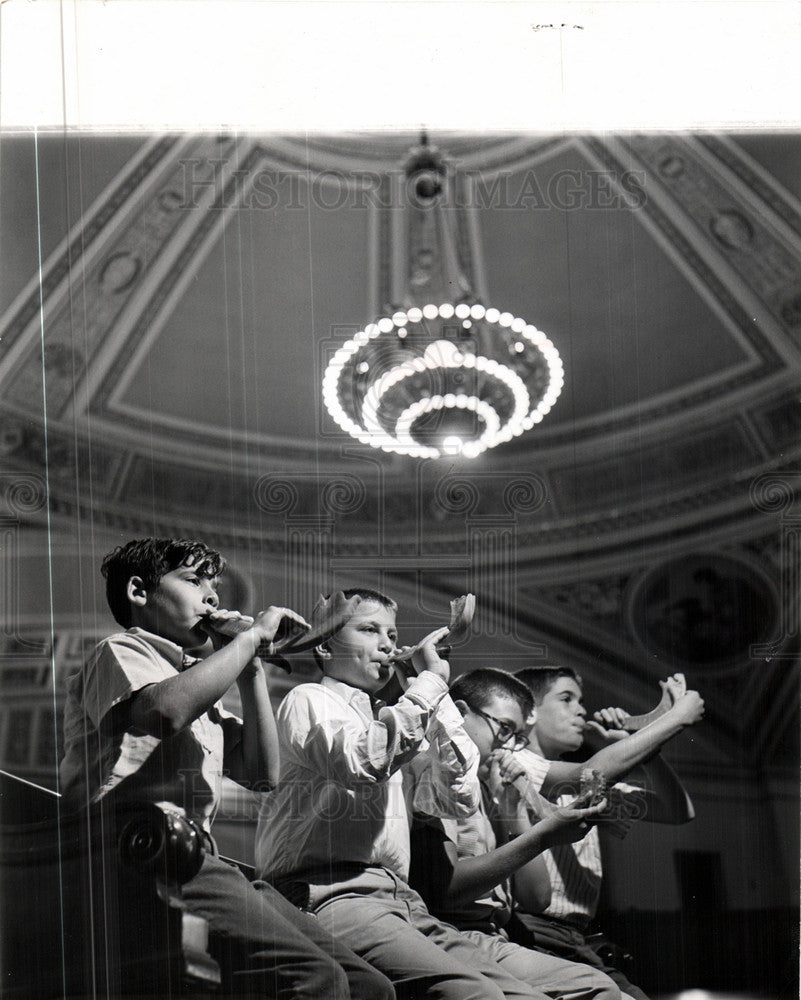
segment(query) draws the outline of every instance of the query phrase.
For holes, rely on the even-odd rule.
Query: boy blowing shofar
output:
[[[408,886],[409,828],[402,769],[415,760],[423,769],[410,806],[429,815],[467,816],[478,807],[477,748],[462,727],[462,717],[448,695],[449,664],[437,653],[436,644],[447,630],[429,636],[413,661],[417,671],[394,706],[376,702],[376,695],[391,679],[397,638],[395,601],[371,589],[345,591],[347,599],[361,598],[355,613],[317,652],[324,675],[320,683],[303,684],[288,693],[277,712],[283,766],[279,786],[262,804],[256,843],[257,872],[278,886],[295,903],[315,913],[320,923],[395,982],[399,996],[430,1000],[544,1000],[545,991],[510,975],[479,946],[430,914],[418,894]],[[606,977],[599,976],[599,988],[571,995],[617,1000],[618,991]]]
[[[515,675],[526,684],[534,699],[530,749],[514,758],[499,754],[499,774],[527,790],[536,808],[528,810],[532,819],[537,816],[536,803],[546,806],[536,792],[561,802],[561,793],[580,782],[582,770],[599,770],[610,783],[630,774],[637,764],[636,781],[645,787],[613,786],[610,790],[626,830],[634,817],[658,823],[679,824],[694,817],[692,805],[678,778],[657,751],[686,727],[697,724],[704,715],[704,703],[697,691],[688,690],[683,674],[675,674],[660,684],[668,711],[631,735],[623,730],[629,714],[617,707],[596,712],[593,720],[586,721],[581,679],[571,667],[526,668]],[[605,969],[625,993],[642,1000],[646,995],[619,970],[604,963],[587,942],[586,930],[596,911],[602,878],[602,869],[598,829],[591,829],[581,841],[547,850],[514,882],[518,897],[517,926],[525,928],[518,940],[574,961],[584,961]],[[607,743],[582,764],[561,761],[562,756],[580,749],[589,730]],[[525,826],[527,809],[520,822]],[[520,769],[525,773],[521,786]]]
[[[96,802],[151,802],[179,813],[197,825],[208,846],[199,873],[182,886],[182,906],[207,920],[218,956],[223,958],[242,990],[252,996],[365,998],[394,996],[389,983],[264,884],[251,884],[237,868],[220,860],[210,836],[211,822],[220,799],[223,774],[257,791],[274,786],[278,776],[277,735],[263,667],[256,653],[262,643],[272,643],[280,626],[308,628],[302,618],[287,608],[272,607],[245,622],[251,626],[231,640],[221,637],[213,626],[244,618],[240,613],[218,609],[217,581],[226,564],[219,554],[197,541],[149,538],[132,541],[109,554],[102,564],[111,612],[125,630],[102,641],[82,669],[69,680],[65,713],[65,757],[61,765],[61,782],[66,806],[83,811]],[[242,700],[242,721],[224,710],[218,701],[235,682]],[[203,659],[191,656],[212,638],[213,651]]]
[[[417,814],[412,831],[413,862],[411,880],[436,915],[459,929],[511,975],[539,987],[552,996],[617,996],[619,991],[604,974],[581,963],[561,960],[512,942],[505,931],[511,915],[511,899],[507,884],[510,877],[550,846],[581,839],[596,816],[606,807],[605,799],[591,805],[587,794],[557,809],[540,822],[512,832],[506,829],[494,831],[500,817],[494,803],[490,771],[495,754],[503,747],[515,753],[527,746],[526,723],[533,702],[525,686],[506,671],[484,667],[460,676],[450,688],[452,698],[463,717],[463,727],[478,748],[482,798],[475,813],[452,820]]]
[[[560,753],[579,747],[582,738],[584,707],[562,704],[567,692],[555,684],[551,700],[536,699],[540,710],[535,728],[527,730],[535,700],[525,684],[505,671],[485,667],[462,675],[451,687],[451,696],[464,718],[464,726],[480,751],[483,800],[476,814],[451,822],[419,816],[413,834],[414,858],[412,881],[436,914],[492,948],[495,959],[520,979],[529,967],[535,968],[541,942],[515,935],[511,942],[506,930],[513,928],[511,888],[516,898],[516,917],[522,909],[537,913],[552,901],[545,858],[571,856],[577,841],[598,843],[591,810],[575,810],[585,799],[574,800],[585,764],[553,763],[541,756],[534,732],[541,721],[544,745],[551,751],[557,738],[572,745],[561,747]],[[622,742],[591,759],[593,764],[599,760],[616,776],[658,749],[660,743],[699,718],[703,705],[696,692],[688,692],[672,678],[666,686],[675,693],[673,709],[635,737],[619,733]],[[644,996],[615,970],[604,966],[590,949],[568,948],[552,952],[588,972],[590,966],[611,976],[624,995]],[[542,788],[557,789],[559,782],[567,794],[559,796],[560,807],[551,807],[536,794]],[[621,710],[606,710],[598,715],[606,725],[623,723]],[[678,790],[668,778],[662,782],[671,799],[679,802]],[[663,806],[661,821],[679,822],[688,817],[669,813]],[[522,792],[528,793],[540,811],[535,815]],[[526,749],[530,740],[537,753]],[[653,800],[648,805],[656,813]]]

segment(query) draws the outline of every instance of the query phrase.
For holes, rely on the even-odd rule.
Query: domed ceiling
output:
[[[84,517],[120,531],[200,535],[228,547],[252,545],[335,582],[362,567],[420,579],[433,594],[476,590],[503,636],[530,631],[594,664],[607,689],[622,664],[641,702],[670,663],[703,670],[720,694],[714,713],[728,750],[742,747],[737,734],[762,732],[781,756],[772,706],[787,688],[787,672],[764,664],[758,699],[738,681],[738,671],[756,656],[780,657],[795,634],[782,618],[789,608],[783,535],[792,507],[799,449],[798,364],[801,333],[801,138],[797,135],[431,135],[430,140],[467,181],[468,200],[453,209],[464,250],[479,261],[477,293],[545,331],[564,359],[566,387],[552,411],[537,428],[472,460],[403,458],[365,448],[340,431],[321,404],[321,376],[333,351],[390,303],[392,184],[417,136],[394,133],[364,136],[132,135],[3,136],[1,165],[2,245],[0,400],[6,470],[46,478],[51,517]]]

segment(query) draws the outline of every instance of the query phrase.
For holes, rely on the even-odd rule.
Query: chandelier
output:
[[[330,359],[323,380],[323,402],[337,424],[358,441],[384,451],[423,458],[460,455],[470,459],[533,428],[547,415],[561,393],[564,371],[558,352],[546,335],[524,319],[485,303],[474,291],[480,271],[480,251],[476,231],[465,224],[465,178],[460,178],[424,137],[420,146],[412,150],[403,171],[396,179],[390,219],[391,238],[389,308],[340,347]]]

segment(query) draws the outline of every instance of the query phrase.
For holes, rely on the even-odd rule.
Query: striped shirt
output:
[[[557,845],[541,854],[551,881],[551,902],[541,915],[570,923],[583,929],[594,916],[597,908],[602,878],[602,864],[598,828],[593,826],[585,837],[577,843]],[[527,799],[536,811],[536,799],[551,763],[545,758],[531,750],[521,751],[520,760],[526,765],[526,776],[531,794]],[[574,799],[573,794],[563,794],[557,800],[557,805],[567,805]],[[525,913],[519,912],[520,919],[525,923]]]
[[[596,913],[602,878],[602,864],[598,828],[592,827],[586,837],[576,843],[558,845],[542,853],[551,880],[551,903],[542,913],[546,916],[570,923],[583,930]],[[571,797],[561,797],[559,804],[570,801]]]

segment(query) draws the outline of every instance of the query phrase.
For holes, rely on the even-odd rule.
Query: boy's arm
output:
[[[635,818],[648,822],[672,825],[680,825],[691,821],[695,816],[694,808],[690,797],[676,773],[659,753],[654,757],[640,765],[626,777],[628,781],[641,789],[642,806]]]
[[[550,876],[543,856],[539,855],[515,873],[512,878],[512,895],[522,911],[532,914],[542,913],[551,903],[552,887]]]
[[[639,731],[602,748],[586,761],[579,764],[553,760],[542,786],[543,793],[549,797],[564,791],[565,783],[578,783],[583,770],[587,768],[600,771],[608,781],[612,782],[628,773],[631,769],[656,753],[662,745],[685,728],[699,721],[703,715],[704,703],[697,691],[687,691],[674,704],[672,708],[659,718]]]
[[[349,787],[354,784],[384,781],[418,754],[426,732],[440,704],[447,695],[450,669],[448,663],[438,655],[434,646],[441,636],[438,632],[428,637],[426,643],[415,654],[411,662],[415,675],[411,681],[403,677],[404,693],[393,706],[384,706],[378,712],[378,718],[367,724],[357,721],[355,711],[345,711],[338,715],[334,709],[334,702],[326,698],[324,687],[317,687],[315,695],[306,692],[307,699],[322,698],[322,703],[316,711],[312,705],[296,706],[291,691],[279,710],[279,723],[290,745],[303,763]]]
[[[551,902],[552,887],[549,873],[542,852],[513,873],[511,880],[512,895],[523,911],[530,913],[541,913]],[[515,797],[515,789],[509,789],[509,796],[517,799],[513,820],[507,824],[509,836],[516,836],[533,826],[545,811],[550,811],[551,807],[542,797],[533,792],[530,797],[533,801],[535,798],[541,809],[538,813],[532,813],[527,806],[527,801],[522,799],[518,793]]]
[[[410,763],[414,785],[410,812],[432,817],[453,818],[469,815],[479,807],[481,793],[478,778],[479,753],[476,746],[464,730],[462,715],[447,695],[440,703],[426,734],[430,746]]]
[[[229,777],[243,785],[261,791],[271,790],[277,785],[280,774],[279,742],[276,722],[272,707],[263,664],[259,658],[254,658],[237,679],[242,707],[242,723],[240,737],[225,755],[225,765]]]
[[[348,787],[385,781],[418,753],[430,721],[440,702],[447,694],[447,685],[442,678],[426,670],[415,678],[395,705],[380,708],[377,719],[363,720],[358,712],[321,684],[304,684],[288,693],[278,710],[278,726],[282,742],[298,765]]]
[[[586,805],[588,795],[567,806],[556,807],[547,815],[532,825],[527,822],[520,833],[507,843],[483,855],[461,858],[454,864],[446,898],[451,907],[457,907],[482,898],[508,878],[521,870],[545,850],[560,843],[570,843],[585,837],[591,819],[606,807],[605,800],[593,806]],[[541,897],[544,888],[540,884],[539,891]],[[548,895],[550,895],[550,882],[548,882]]]
[[[260,643],[272,641],[283,618],[288,617],[302,623],[302,619],[289,609],[271,607],[256,617],[253,626],[192,667],[164,680],[141,688],[126,702],[117,707],[115,723],[123,728],[133,728],[142,733],[166,739],[180,731],[209,709],[232,685],[252,660]]]
[[[691,800],[675,772],[658,752],[627,774],[628,782],[641,790],[633,802],[637,805],[636,814],[632,818],[659,823],[677,825],[691,821],[696,816]],[[623,738],[631,717],[625,710],[618,708],[609,708],[594,713],[595,724],[589,723],[608,743]],[[659,685],[674,703],[686,690],[686,682],[682,674],[677,674]],[[614,796],[614,787],[611,791]]]
[[[414,790],[410,812],[434,817],[453,818],[470,815],[479,808],[481,793],[478,778],[479,750],[464,729],[462,714],[447,694],[439,704],[428,728],[427,735],[429,744],[425,752],[412,763],[414,774]],[[411,660],[416,669],[434,671],[446,681],[450,678],[450,664],[437,652],[436,645],[444,636],[442,629],[427,637]],[[399,681],[404,685],[408,684],[408,677],[396,669]]]

